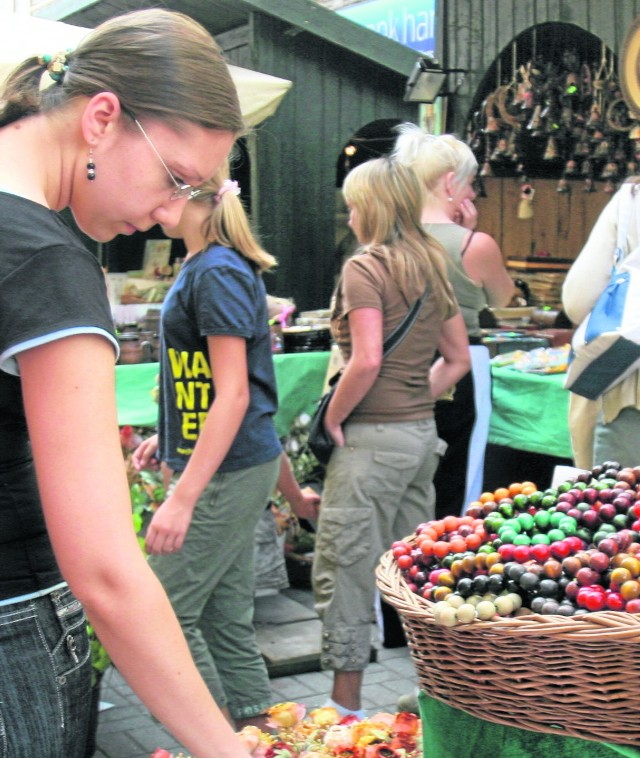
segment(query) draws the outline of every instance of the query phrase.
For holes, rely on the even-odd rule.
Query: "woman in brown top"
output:
[[[330,704],[344,714],[351,712],[361,715],[360,692],[364,670],[370,657],[370,636],[375,592],[374,571],[378,559],[393,541],[413,532],[418,524],[434,516],[434,491],[432,481],[439,459],[439,444],[433,416],[434,400],[469,370],[468,343],[464,323],[447,277],[441,250],[424,231],[420,217],[423,199],[421,187],[412,171],[385,157],[358,166],[346,178],[343,191],[350,214],[349,223],[361,244],[354,256],[345,262],[333,301],[332,330],[346,364],[338,387],[328,409],[324,425],[337,444],[328,465],[318,529],[313,575],[316,608],[323,622],[322,666],[335,672]],[[428,293],[418,317],[400,345],[383,361],[383,342],[427,289]],[[436,349],[442,356],[433,363]]]

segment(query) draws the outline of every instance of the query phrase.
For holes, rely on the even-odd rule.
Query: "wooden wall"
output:
[[[280,21],[264,14],[252,14],[250,28],[250,59],[242,65],[293,81],[293,85],[275,114],[256,130],[254,162],[253,209],[266,248],[278,258],[279,264],[274,274],[265,278],[269,291],[280,296],[293,296],[300,309],[328,308],[339,264],[336,249],[336,176],[338,160],[344,147],[358,129],[375,120],[393,118],[416,121],[417,105],[402,102],[406,78],[362,59],[346,50],[303,32],[294,33]]]
[[[570,193],[557,193],[558,180],[552,179],[534,179],[531,183],[535,190],[532,207],[534,215],[528,219],[518,219],[518,208],[521,198],[521,179],[489,177],[483,180],[487,196],[476,200],[479,213],[478,229],[492,235],[498,243],[505,258],[524,258],[542,252],[549,253],[553,258],[575,259],[583,246],[600,212],[612,196],[602,191],[602,183],[597,183],[597,192],[585,192],[581,181],[572,182]]]
[[[439,47],[443,67],[468,69],[454,97],[449,100],[447,129],[464,139],[468,138],[467,125],[487,94],[500,83],[509,83],[513,69],[511,61],[519,46],[513,42],[519,38],[521,55],[527,36],[538,46],[538,54],[545,43],[561,55],[564,47],[571,47],[577,38],[594,47],[598,56],[603,42],[616,63],[629,26],[640,13],[640,0],[443,0],[439,5],[438,26],[442,30]],[[602,209],[612,196],[604,191],[605,182],[594,181],[596,192],[585,192],[583,180],[570,180],[570,193],[557,192],[559,177],[530,179],[535,191],[532,219],[518,218],[522,178],[517,176],[510,178],[496,176],[483,179],[487,197],[478,198],[479,221],[478,228],[489,233],[498,241],[505,259],[523,259],[541,253],[569,261],[577,257]],[[551,260],[555,272],[549,275],[556,283],[554,290],[557,296],[557,284],[568,267]],[[510,269],[515,277],[526,268],[511,265]],[[584,30],[597,38],[587,43]],[[518,65],[527,62],[527,58],[518,60]],[[549,24],[565,25],[550,28]]]
[[[255,214],[265,235],[265,244],[281,261],[276,274],[267,279],[269,290],[279,295],[292,295],[303,309],[326,307],[332,290],[337,264],[335,253],[335,171],[339,153],[354,132],[373,120],[387,118],[417,120],[417,108],[401,101],[405,80],[389,75],[354,56],[303,33],[294,34],[281,23],[260,13],[251,15],[249,48],[238,53],[237,63],[293,80],[294,85],[277,114],[259,129],[256,142]],[[448,130],[462,136],[475,99],[497,57],[521,34],[532,27],[551,22],[571,24],[597,35],[611,50],[618,53],[630,22],[640,13],[640,0],[444,0],[438,3],[440,38],[438,55],[443,66],[469,70],[449,105]],[[556,193],[557,180],[535,179],[534,218],[525,221],[517,219],[520,183],[518,179],[486,179],[487,198],[479,201],[481,227],[495,235],[506,256],[523,257],[544,249],[555,257],[575,259],[600,211],[610,197],[597,182],[597,193],[586,193],[578,181],[567,194]]]

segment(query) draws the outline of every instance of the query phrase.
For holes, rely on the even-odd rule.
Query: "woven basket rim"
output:
[[[640,643],[640,614],[634,614],[623,611],[599,611],[570,617],[553,614],[544,615],[533,613],[521,616],[495,618],[488,620],[476,620],[469,624],[462,624],[450,627],[451,631],[471,635],[477,634],[542,635],[569,635],[576,640],[612,640]],[[376,569],[376,584],[382,595],[401,615],[435,625],[434,612],[434,603],[411,591],[395,561],[393,553],[390,549],[383,554]],[[414,538],[404,538],[410,544],[415,544]]]

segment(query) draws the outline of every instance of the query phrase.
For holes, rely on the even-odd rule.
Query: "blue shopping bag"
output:
[[[572,340],[572,353],[568,367],[565,387],[575,393],[593,400],[613,387],[640,367],[640,251],[634,251],[622,264],[623,268],[615,269],[606,288],[600,296],[590,313],[577,328]]]

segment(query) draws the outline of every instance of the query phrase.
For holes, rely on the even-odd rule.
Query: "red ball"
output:
[[[513,552],[513,560],[519,563],[524,563],[531,559],[531,547],[528,545],[515,545]]]
[[[551,546],[543,543],[539,543],[531,546],[531,554],[533,558],[540,563],[545,563],[551,556]]]
[[[593,612],[603,610],[606,604],[606,596],[602,593],[592,591],[587,594],[585,598],[585,606],[588,610]]]
[[[572,552],[571,545],[565,540],[560,540],[555,542],[551,543],[550,547],[552,556],[560,560],[566,557]]]
[[[625,602],[620,593],[616,592],[609,592],[606,597],[606,606],[609,610],[616,611],[621,611],[625,609]]]
[[[515,545],[509,543],[505,543],[499,547],[497,551],[505,563],[512,561],[515,548]]]

